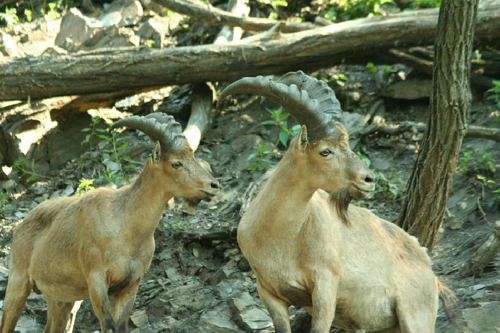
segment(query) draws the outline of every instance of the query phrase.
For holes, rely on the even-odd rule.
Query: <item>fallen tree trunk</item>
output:
[[[393,125],[373,123],[357,133],[351,133],[350,137],[362,136],[379,132],[388,135],[399,135],[406,132],[418,132],[422,133],[426,131],[427,125],[423,123],[418,123],[409,121],[405,121],[395,126]],[[487,139],[500,142],[500,129],[471,125],[469,125],[466,132],[465,137],[479,139]]]
[[[464,277],[472,275],[477,276],[481,276],[483,272],[485,267],[493,260],[498,253],[500,249],[500,221],[496,221],[493,233],[481,247],[477,251],[462,267],[460,271],[460,276]]]
[[[433,61],[420,58],[408,53],[398,50],[392,49],[388,52],[395,58],[396,62],[398,62],[409,66],[420,71],[421,72],[432,76],[433,68]],[[473,73],[471,73],[471,85],[481,88],[488,89],[494,86],[493,79],[491,78]]]
[[[239,26],[245,30],[256,31],[263,31],[268,30],[281,21],[270,19],[246,17],[213,7],[209,7],[200,3],[196,3],[191,1],[181,0],[153,0],[157,3],[168,8],[173,11],[185,15],[216,25],[229,26]],[[315,24],[306,22],[307,23],[302,23],[286,22],[283,27],[283,32],[297,32],[312,29],[317,27]]]
[[[392,17],[355,20],[315,29],[291,34],[283,34],[279,39],[266,41],[196,46],[154,50],[147,48],[129,48],[113,49],[59,56],[14,58],[0,61],[0,100],[26,99],[30,96],[35,99],[57,96],[115,92],[178,84],[234,80],[246,76],[277,74],[292,70],[311,70],[335,65],[343,59],[358,54],[379,53],[395,46],[426,45],[433,42],[437,21],[437,15],[417,16],[404,15]],[[478,16],[476,37],[487,36],[496,37],[500,31],[500,8],[481,11]]]

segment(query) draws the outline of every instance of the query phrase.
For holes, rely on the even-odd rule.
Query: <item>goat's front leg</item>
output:
[[[89,281],[88,283],[90,299],[92,304],[93,309],[96,315],[100,322],[102,333],[112,333],[116,332],[115,323],[112,316],[110,302],[108,296],[108,287],[106,283],[106,278],[104,272],[94,272],[89,275]]]
[[[289,317],[288,304],[271,294],[257,282],[257,288],[259,295],[261,301],[267,309],[273,321],[275,329],[275,333],[291,333],[291,330]]]
[[[117,332],[128,332],[128,326],[129,318],[133,309],[140,281],[137,281],[137,283],[131,287],[124,290],[114,296],[114,300],[113,317],[117,325]]]
[[[314,279],[314,287],[312,295],[313,310],[312,313],[312,324],[311,333],[328,333],[330,329],[335,316],[336,302],[338,283],[340,277],[329,272],[323,273],[317,273]]]

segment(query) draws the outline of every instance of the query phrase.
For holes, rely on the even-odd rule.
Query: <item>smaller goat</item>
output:
[[[48,303],[47,322],[44,332],[58,333],[73,329],[74,317],[70,320],[70,315],[75,302],[90,298],[95,313],[99,320],[103,332],[126,332],[128,322],[140,281],[150,265],[155,248],[154,233],[166,204],[174,196],[197,200],[208,199],[218,191],[219,183],[194,159],[194,154],[180,128],[172,117],[158,112],[144,117],[133,116],[116,122],[112,128],[124,126],[142,131],[155,141],[159,141],[161,154],[156,162],[155,157],[148,159],[142,172],[134,183],[119,189],[101,188],[80,197],[72,197],[46,201],[31,211],[15,230],[13,237],[11,270],[7,288],[0,333],[13,332],[27,298],[31,290],[43,293]],[[108,295],[115,297],[112,310]]]
[[[237,238],[241,249],[256,275],[259,296],[271,315],[277,333],[290,333],[288,305],[303,306],[312,316],[312,333],[328,333],[331,325],[350,330],[361,329],[380,332],[433,333],[438,305],[438,295],[444,299],[446,310],[454,296],[434,275],[427,255],[415,239],[393,224],[378,217],[369,211],[349,204],[352,198],[365,198],[375,187],[373,174],[350,148],[346,130],[340,122],[342,112],[333,90],[324,83],[299,72],[286,74],[276,82],[262,77],[242,79],[230,85],[220,94],[219,102],[230,94],[251,93],[266,97],[284,107],[302,126],[300,133],[292,142],[289,149],[254,200],[250,204],[239,224]]]

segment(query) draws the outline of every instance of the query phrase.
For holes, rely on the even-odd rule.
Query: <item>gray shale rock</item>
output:
[[[432,89],[432,80],[428,79],[408,79],[410,80],[400,81],[395,84],[390,86],[383,95],[383,96],[395,99],[410,100],[415,100],[419,99],[430,98],[431,93]]]
[[[2,55],[6,57],[14,57],[18,55],[18,51],[17,46],[13,38],[8,34],[2,31],[0,31],[0,57],[1,59]]]
[[[247,332],[261,331],[272,327],[272,321],[267,312],[260,308],[252,296],[247,292],[243,292],[239,297],[230,299],[229,304],[233,314],[232,318],[238,325],[242,329]]]
[[[143,14],[143,9],[141,4],[139,1],[123,0],[115,1],[105,9],[104,13],[99,17],[99,21],[102,22],[103,26],[106,27],[114,26],[116,25],[120,27],[136,25],[140,21]]]
[[[500,332],[500,302],[488,302],[486,303],[479,303],[480,307],[464,309],[463,312],[464,317],[472,333],[495,333]]]
[[[92,38],[96,33],[101,24],[85,16],[76,8],[71,8],[63,18],[61,22],[61,25],[59,33],[56,38],[55,42],[56,46],[60,47],[68,51],[73,52],[79,50],[84,43]]]
[[[200,328],[199,326],[200,332],[213,333],[237,333],[241,331],[235,323],[231,319],[231,311],[228,305],[221,303],[213,309],[202,314],[199,322]]]

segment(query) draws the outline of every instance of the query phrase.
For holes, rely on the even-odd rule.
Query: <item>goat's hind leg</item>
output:
[[[436,311],[433,309],[429,309],[425,308],[425,303],[424,305],[410,306],[405,307],[404,305],[398,304],[396,308],[397,314],[400,330],[400,332],[405,333],[420,333],[424,332],[429,333],[434,333],[435,331]],[[418,306],[420,308],[415,308]]]
[[[272,295],[268,291],[261,287],[259,283],[257,283],[257,287],[259,295],[261,301],[267,309],[273,321],[275,328],[275,333],[291,333],[290,321],[288,308],[288,304]]]
[[[0,333],[9,333],[14,332],[15,327],[18,320],[21,315],[25,303],[33,287],[33,284],[30,280],[27,270],[20,272],[13,267],[8,282],[5,299],[4,299],[2,320],[0,326]]]
[[[52,299],[48,297],[45,297],[47,301],[48,306],[47,315],[47,323],[43,333],[54,333],[71,332],[72,328],[73,321],[71,318],[71,313],[74,306],[75,302],[59,302]]]

